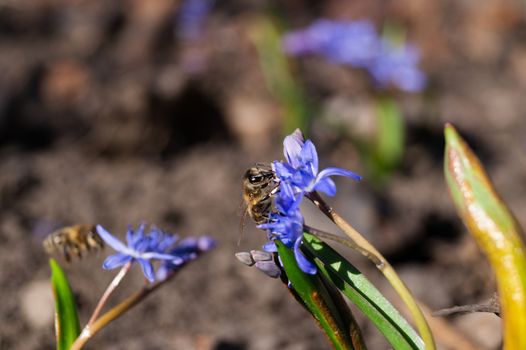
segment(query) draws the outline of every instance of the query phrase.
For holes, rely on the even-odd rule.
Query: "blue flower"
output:
[[[314,264],[307,259],[302,253],[300,249],[301,241],[303,237],[303,229],[304,219],[299,208],[302,196],[300,195],[295,195],[291,185],[286,182],[281,182],[279,186],[279,191],[275,200],[276,211],[272,213],[269,218],[269,222],[258,226],[258,228],[267,230],[268,234],[269,242],[264,245],[263,249],[269,252],[273,252],[277,251],[274,241],[279,239],[287,248],[293,248],[296,260],[301,270],[306,273],[311,274],[315,274],[317,270]]]
[[[314,145],[310,140],[304,141],[301,131],[298,129],[284,139],[284,152],[287,162],[273,161],[273,168],[277,175],[280,181],[289,183],[295,192],[307,193],[315,191],[319,191],[331,196],[336,195],[336,186],[334,182],[330,177],[335,175],[348,177],[359,181],[361,177],[355,173],[345,169],[330,167],[318,172],[318,158],[316,149]]]
[[[304,219],[299,208],[299,204],[301,200],[301,196],[295,196],[291,185],[285,182],[280,182],[279,189],[275,199],[275,204],[276,210],[270,214],[268,222],[258,226],[258,228],[269,230],[269,240],[277,238],[285,245],[289,247],[292,247],[297,238],[302,236]],[[265,251],[275,251],[271,244]]]
[[[133,262],[137,261],[141,266],[144,276],[151,282],[155,281],[154,268],[152,262],[154,260],[168,261],[175,264],[183,262],[183,257],[178,255],[166,252],[177,240],[177,236],[169,235],[164,233],[156,227],[151,227],[149,232],[145,234],[145,224],[140,224],[136,231],[129,227],[126,236],[127,245],[119,240],[100,225],[97,225],[97,232],[104,241],[118,253],[111,255],[106,258],[103,264],[103,269],[112,269],[120,267],[131,261]]]
[[[418,67],[420,59],[418,51],[414,45],[404,45],[398,46],[378,35],[372,23],[366,20],[346,21],[336,21],[324,19],[315,22],[305,29],[293,31],[284,36],[283,47],[286,53],[293,56],[300,56],[308,54],[320,55],[332,62],[366,69],[381,89],[393,85],[405,91],[414,92],[420,91],[425,87],[426,81],[425,75]]]
[[[169,250],[169,253],[180,258],[177,260],[163,260],[156,274],[157,280],[164,280],[169,274],[169,273],[178,269],[188,262],[197,258],[200,254],[208,251],[212,249],[216,246],[216,242],[211,236],[202,236],[200,237],[188,237],[181,240],[173,249]]]
[[[300,250],[303,234],[304,218],[300,210],[299,206],[304,195],[317,190],[332,196],[336,194],[336,186],[330,177],[337,175],[349,177],[356,180],[361,180],[360,176],[351,171],[339,168],[327,168],[318,173],[318,158],[315,146],[310,140],[305,141],[302,132],[298,129],[284,139],[284,154],[287,162],[274,161],[272,165],[275,172],[280,181],[279,190],[274,201],[275,209],[269,216],[269,221],[257,227],[268,231],[268,241],[263,247],[264,251],[273,252],[277,251],[274,241],[279,239],[287,248],[293,248],[296,260],[301,270],[309,274],[315,274],[317,270],[314,264],[307,259]]]
[[[413,45],[405,45],[395,46],[389,42],[383,41],[382,51],[368,69],[375,80],[380,87],[386,87],[392,84],[405,91],[414,92],[422,91],[426,84],[426,75],[419,70],[418,65],[420,58],[418,49]]]
[[[378,36],[374,27],[370,22],[365,20],[349,21],[335,21],[322,19],[315,22],[304,30],[299,30],[291,32],[284,37],[283,44],[285,51],[289,54],[295,56],[307,54],[319,54],[336,63],[343,64],[348,64],[357,67],[365,67],[374,57],[379,49],[379,43]]]

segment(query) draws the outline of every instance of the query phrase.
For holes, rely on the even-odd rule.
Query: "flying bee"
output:
[[[261,164],[256,164],[255,166],[248,169],[243,177],[243,197],[246,207],[245,215],[248,214],[256,224],[262,224],[268,221],[271,212],[274,206],[273,198],[279,189],[279,181],[271,167],[269,165]]]
[[[48,235],[43,242],[44,249],[49,255],[60,254],[64,257],[67,262],[71,262],[71,256],[74,255],[81,259],[83,253],[88,253],[93,250],[98,250],[104,248],[104,242],[101,237],[97,234],[95,225],[87,224],[80,224],[72,226],[64,227],[53,232]]]

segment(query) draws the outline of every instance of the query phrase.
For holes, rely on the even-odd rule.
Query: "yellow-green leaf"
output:
[[[472,235],[488,258],[497,278],[504,328],[504,348],[508,350],[526,350],[526,250],[523,240],[523,233],[515,218],[496,192],[491,182],[479,160],[452,125],[447,124],[445,128],[446,145],[444,169],[449,188],[458,212]]]
[[[395,350],[424,350],[424,344],[422,340],[409,324],[381,293],[354,266],[335,251],[329,245],[310,234],[304,233],[304,247],[307,254],[312,257],[320,272],[325,277],[363,312],[386,338]]]

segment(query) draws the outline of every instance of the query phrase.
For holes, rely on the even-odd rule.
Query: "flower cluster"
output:
[[[425,74],[417,67],[420,59],[418,50],[415,46],[407,44],[403,45],[396,45],[378,35],[372,23],[366,20],[346,21],[337,21],[322,19],[313,23],[307,28],[290,32],[284,38],[283,42],[284,50],[292,56],[300,56],[308,54],[315,54],[320,55],[335,63],[366,69],[372,76],[379,87],[384,88],[390,85],[394,85],[405,91],[414,92],[420,91],[425,87],[426,81]]]
[[[271,214],[268,222],[257,227],[267,230],[269,241],[263,248],[271,252],[276,251],[275,240],[279,240],[286,246],[294,249],[296,260],[300,268],[306,273],[315,274],[316,268],[313,263],[307,260],[300,250],[301,240],[303,236],[303,229],[304,219],[299,206],[304,195],[314,191],[319,191],[331,196],[336,195],[336,185],[330,177],[336,175],[348,177],[360,181],[360,176],[348,170],[337,168],[327,168],[318,173],[318,158],[315,146],[310,140],[304,140],[301,130],[297,130],[284,139],[284,154],[287,161],[273,161],[272,167],[280,181],[279,190],[275,199],[275,211]]]
[[[97,232],[100,236],[110,247],[114,249],[118,253],[108,256],[103,263],[103,269],[112,269],[120,267],[130,262],[138,262],[142,269],[144,275],[148,281],[153,282],[156,278],[160,280],[166,277],[170,271],[177,269],[189,261],[194,259],[201,253],[210,250],[215,246],[215,242],[211,237],[205,236],[197,238],[191,237],[178,241],[178,236],[167,234],[153,225],[146,233],[146,225],[141,223],[135,231],[129,226],[126,236],[127,245],[122,242],[100,225],[97,225]],[[161,261],[161,265],[157,272],[157,277],[152,263],[156,260]]]

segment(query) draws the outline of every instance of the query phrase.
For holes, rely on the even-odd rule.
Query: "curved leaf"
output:
[[[386,338],[395,350],[424,350],[424,344],[422,340],[411,326],[379,291],[350,263],[335,251],[328,245],[311,234],[305,233],[304,235],[305,249],[306,253],[313,258],[321,273],[328,279],[363,312]]]
[[[486,254],[492,267],[496,274],[503,319],[504,335],[504,348],[510,350],[521,350],[526,349],[526,337],[524,333],[526,329],[526,248],[522,240],[523,234],[517,222],[505,204],[498,195],[480,162],[452,125],[447,124],[445,128],[446,145],[444,169],[450,192],[457,207],[457,211],[479,246]]]
[[[51,280],[55,302],[55,321],[57,345],[57,350],[68,350],[74,342],[80,333],[80,327],[75,300],[66,275],[59,265],[54,259],[50,259],[51,275]]]
[[[295,260],[294,253],[280,242],[276,240],[276,245],[278,249],[278,253],[291,286],[291,292],[302,305],[311,313],[330,340],[334,348],[338,350],[365,349],[359,330],[353,321],[350,311],[345,305],[346,310],[342,310],[341,304],[333,299],[334,295],[330,294],[326,287],[317,275],[309,275],[300,270]],[[342,314],[347,312],[347,316]]]

